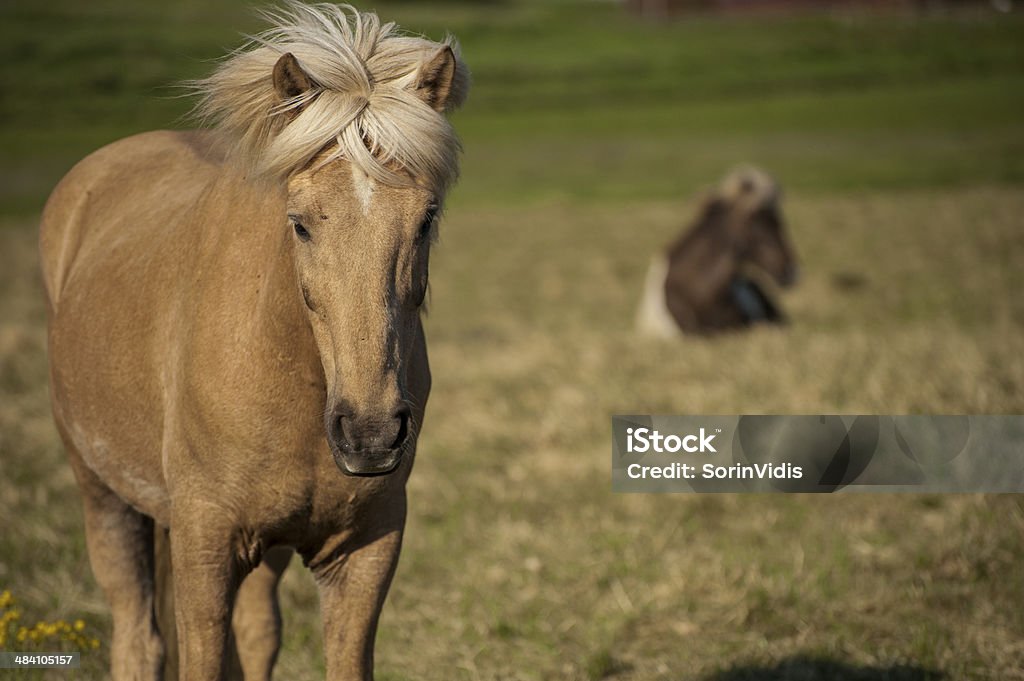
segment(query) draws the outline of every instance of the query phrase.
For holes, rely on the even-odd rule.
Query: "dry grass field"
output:
[[[1020,412],[1024,406],[1024,300],[1012,295],[1024,278],[1020,222],[1024,193],[1014,189],[974,190],[791,200],[789,212],[807,275],[788,302],[794,321],[790,328],[680,344],[640,342],[628,330],[646,250],[674,230],[682,205],[663,203],[591,207],[548,205],[527,210],[475,209],[451,213],[435,265],[429,331],[436,382],[411,491],[412,513],[405,552],[384,616],[378,650],[383,679],[979,679],[1024,679],[1024,581],[1020,569],[1024,506],[1017,497],[847,495],[839,497],[727,496],[697,497],[612,495],[609,480],[609,414],[620,412]],[[109,628],[106,606],[88,574],[76,491],[49,421],[41,307],[30,222],[4,225],[0,350],[4,400],[0,415],[4,464],[0,496],[7,526],[0,537],[0,578],[33,612],[51,619],[84,616],[98,632]],[[287,644],[280,663],[281,679],[315,679],[322,674],[315,588],[297,562],[284,581]],[[835,284],[841,273],[862,275],[864,284],[852,292]],[[89,667],[100,677],[103,649]]]
[[[1024,80],[1021,18],[947,17],[920,26],[904,18],[779,19],[757,26],[710,18],[668,27],[599,25],[590,6],[518,2],[487,10],[462,2],[435,16],[417,5],[397,5],[393,12],[416,29],[449,23],[463,38],[481,95],[459,118],[467,149],[463,183],[451,199],[434,259],[427,330],[435,381],[410,492],[410,518],[405,548],[377,638],[379,680],[517,680],[827,681],[1024,680],[1024,502],[1017,496],[897,495],[617,495],[610,492],[610,414],[624,413],[1023,413],[1024,398],[1024,124],[1018,119]],[[157,122],[115,119],[92,125],[65,112],[67,126],[35,155],[27,141],[46,137],[20,105],[7,103],[0,174],[13,180],[0,193],[0,569],[0,590],[11,589],[27,621],[82,618],[102,643],[73,678],[106,679],[109,612],[88,568],[78,494],[49,417],[43,300],[35,252],[37,212],[49,186],[87,146]],[[739,160],[754,160],[775,171],[788,189],[785,207],[804,278],[783,300],[793,322],[785,328],[673,343],[639,340],[630,327],[649,252],[674,235],[692,212],[694,192]],[[323,678],[315,587],[297,560],[282,583],[286,636],[277,678],[299,681]],[[588,64],[618,63],[623,32],[651,46],[626,60],[646,67],[650,99],[633,83],[636,112],[599,104],[601,90],[627,86],[628,77],[609,67],[592,76]],[[205,31],[166,46],[168,60],[197,41],[209,57],[233,40],[234,5],[213,3]],[[652,97],[671,79],[670,64],[697,58],[710,35],[724,56],[693,75],[693,98]],[[544,76],[533,90],[509,62],[510,45],[532,30],[537,35],[524,64]],[[744,77],[731,67],[762,54],[755,79],[770,91],[741,95]],[[556,74],[574,74],[585,115],[559,100]],[[95,110],[112,113],[139,96],[130,91],[87,100]],[[542,26],[580,13],[565,49]],[[160,11],[147,5],[110,20],[154,25]],[[949,38],[979,39],[976,53],[943,51]],[[67,678],[71,674],[32,675],[0,671],[0,678]],[[24,8],[19,20],[28,36],[33,14]],[[515,92],[541,98],[521,106]],[[595,49],[589,61],[570,48]]]

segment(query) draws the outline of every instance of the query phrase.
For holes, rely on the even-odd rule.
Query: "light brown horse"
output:
[[[406,514],[405,489],[431,383],[421,317],[430,247],[445,192],[456,174],[458,143],[444,115],[464,99],[469,78],[453,44],[402,35],[391,25],[346,6],[289,4],[271,16],[272,28],[223,62],[211,77],[193,84],[202,97],[200,110],[217,124],[209,131],[147,133],[111,144],[81,161],[54,190],[43,215],[40,244],[48,300],[52,403],[56,421],[82,492],[90,561],[113,611],[112,678],[160,678],[165,646],[154,616],[154,533],[169,529],[181,678],[198,681],[223,677],[232,618],[246,679],[268,679],[280,640],[275,586],[293,548],[313,572],[321,594],[327,674],[330,679],[372,679],[373,645],[378,618],[398,557]]]

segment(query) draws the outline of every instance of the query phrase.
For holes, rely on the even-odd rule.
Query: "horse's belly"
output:
[[[69,286],[50,324],[51,387],[55,416],[68,445],[107,486],[135,507],[159,520],[166,516],[168,500],[162,465],[163,413],[164,406],[153,347],[154,321],[146,301],[131,283],[98,268],[89,272],[84,268],[78,271],[73,286]]]

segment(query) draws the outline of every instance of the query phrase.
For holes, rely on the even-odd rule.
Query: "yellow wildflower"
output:
[[[74,630],[80,632],[85,628],[85,622],[81,619],[79,619],[74,622]]]

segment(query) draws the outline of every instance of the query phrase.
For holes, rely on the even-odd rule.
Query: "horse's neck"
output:
[[[303,308],[290,249],[291,234],[286,225],[285,193],[281,187],[256,184],[245,179],[240,173],[227,169],[209,189],[205,197],[200,238],[210,266],[221,271],[221,285],[233,292],[244,304],[256,342],[276,343],[295,338],[296,334],[307,329],[309,323]]]
[[[721,230],[721,226],[702,223],[696,225],[669,248],[669,259],[671,268],[690,273],[695,285],[703,297],[726,288],[738,271],[738,267],[732,246],[724,235],[715,232]]]

